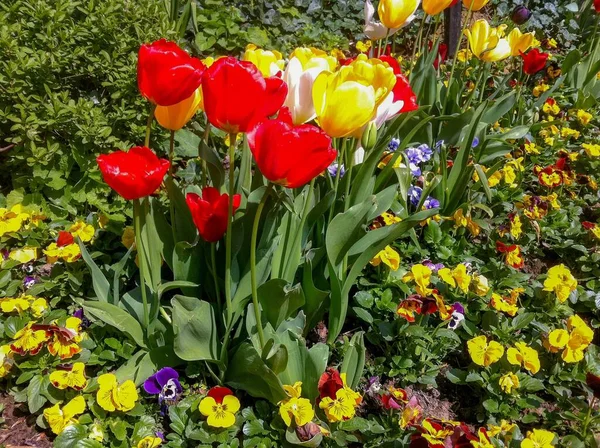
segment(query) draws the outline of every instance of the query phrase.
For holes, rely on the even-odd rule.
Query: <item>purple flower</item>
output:
[[[473,141],[472,142],[472,147],[474,148],[478,146],[480,141],[478,137],[474,137]]]
[[[440,204],[438,200],[430,196],[424,201],[424,208],[427,209],[439,208],[440,206]]]
[[[0,254],[1,254],[3,259],[5,260],[9,258],[9,253],[10,253],[8,249],[2,249],[1,251],[0,249]]]
[[[400,139],[396,138],[392,138],[388,145],[388,150],[392,152],[396,151],[399,146],[400,142]]]
[[[162,412],[166,411],[167,406],[175,403],[182,392],[182,387],[178,379],[180,375],[173,368],[165,367],[158,371],[144,382],[144,389],[148,394],[157,395],[159,396],[159,402]]]
[[[434,148],[436,152],[439,152],[444,144],[445,144],[445,142],[444,140],[440,140],[435,143]]]
[[[163,432],[157,431],[155,434],[156,437],[160,438],[163,442],[165,441],[165,437]]]
[[[420,187],[416,186],[411,186],[408,191],[408,197],[411,204],[416,207],[418,204],[420,200],[422,194],[422,190]]]
[[[414,163],[410,163],[409,166],[410,169],[413,176],[416,177],[420,176],[422,173],[421,174],[421,169],[416,165]]]
[[[434,263],[430,260],[425,260],[420,263],[427,267],[433,272],[436,272],[441,269],[445,267],[446,266],[442,263]]]
[[[338,165],[338,163],[334,162],[327,169],[327,170],[332,177],[337,177]],[[342,163],[340,170],[340,178],[344,176],[345,172],[345,169],[343,164]]]
[[[448,328],[453,329],[451,330],[456,330],[465,318],[464,315],[464,308],[461,303],[455,302],[453,305],[453,311],[448,324]]]
[[[378,395],[382,387],[379,376],[373,376],[369,378],[368,383],[366,390],[369,395]]]
[[[410,163],[414,163],[416,165],[430,160],[433,154],[433,152],[430,147],[426,144],[422,144],[415,148],[407,148],[406,153],[407,157]]]
[[[79,318],[81,321],[81,328],[84,329],[88,328],[91,324],[91,322],[85,317],[83,308],[81,308],[73,312],[73,317]]]
[[[36,277],[32,276],[25,276],[23,281],[23,285],[25,289],[28,289],[35,285],[37,281]]]
[[[526,7],[522,5],[517,5],[511,14],[511,18],[514,23],[518,25],[521,25],[527,22],[530,18],[532,14]]]

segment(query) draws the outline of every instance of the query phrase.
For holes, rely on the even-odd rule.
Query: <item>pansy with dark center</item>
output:
[[[165,412],[167,406],[171,405],[176,403],[182,391],[182,387],[178,379],[179,375],[175,370],[169,367],[166,367],[158,371],[144,382],[144,389],[148,394],[157,395],[159,396],[159,403],[161,406],[161,412]]]

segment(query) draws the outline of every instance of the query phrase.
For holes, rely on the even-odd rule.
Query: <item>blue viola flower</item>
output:
[[[396,151],[398,148],[400,143],[400,139],[396,138],[392,138],[388,145],[388,150],[392,152]]]
[[[450,329],[454,330],[465,320],[464,313],[465,313],[463,305],[459,302],[455,302],[452,307],[453,311],[449,321],[448,326]]]
[[[438,200],[430,196],[424,201],[423,205],[425,209],[429,209],[438,208],[440,207],[440,204]]]
[[[165,367],[158,371],[144,382],[144,390],[149,394],[154,395],[158,395],[161,412],[165,413],[168,406],[176,403],[183,389],[178,379],[180,375],[173,368]]]
[[[337,177],[338,163],[334,162],[327,169],[327,170],[332,177]],[[345,173],[345,169],[343,164],[342,163],[340,170],[340,178],[343,177]]]
[[[422,194],[422,190],[420,187],[416,186],[411,186],[408,190],[408,197],[411,204],[416,207],[418,204],[420,200]]]

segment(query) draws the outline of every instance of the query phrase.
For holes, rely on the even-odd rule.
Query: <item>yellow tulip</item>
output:
[[[523,34],[518,28],[515,28],[508,34],[507,39],[511,49],[511,56],[519,56],[521,52],[525,53],[530,47],[531,49],[534,39],[534,35],[532,32]]]
[[[481,10],[484,6],[486,6],[489,1],[490,0],[463,0],[463,2],[464,6],[472,11],[477,11]]]
[[[355,133],[375,117],[377,109],[394,86],[396,79],[392,69],[384,63],[376,59],[369,59],[364,55],[359,55],[355,61],[349,65],[341,67],[337,72],[333,73],[326,71],[319,74],[314,83],[312,93],[315,110],[319,125],[331,138],[344,137]]]
[[[422,5],[424,11],[429,15],[436,15],[440,13],[452,5],[453,0],[423,0]]]
[[[184,127],[191,118],[195,115],[197,111],[203,107],[203,96],[200,86],[190,97],[182,101],[171,106],[157,106],[155,110],[155,117],[161,126],[172,131],[176,131]]]
[[[252,62],[261,72],[265,77],[269,77],[275,75],[284,68],[284,62],[281,53],[275,50],[265,50],[258,48],[253,44],[248,44],[241,60]]]
[[[313,68],[318,68],[333,71],[338,67],[338,61],[335,56],[327,54],[325,51],[312,47],[298,47],[290,54],[289,59],[297,58],[301,65],[303,70],[307,70]]]
[[[379,17],[384,26],[388,28],[399,28],[405,26],[413,20],[415,16],[414,14],[418,7],[420,0],[380,0],[378,7],[378,11]]]
[[[473,24],[470,30],[465,30],[469,43],[470,49],[474,56],[487,62],[495,62],[507,58],[511,53],[511,49],[507,40],[502,38],[506,25],[502,25],[496,28],[491,27],[485,19],[480,19]]]

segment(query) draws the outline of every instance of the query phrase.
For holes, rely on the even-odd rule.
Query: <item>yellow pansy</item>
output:
[[[0,299],[0,310],[5,313],[19,312],[19,314],[29,309],[30,305],[29,301],[22,297],[16,298],[6,298]]]
[[[512,394],[513,390],[519,388],[520,384],[518,377],[513,373],[509,372],[501,377],[499,380],[499,385],[504,392],[508,394]]]
[[[84,398],[81,396],[77,396],[69,402],[61,409],[58,403],[51,407],[44,410],[43,414],[53,433],[59,435],[67,427],[78,422],[77,421],[76,416],[81,414],[85,411],[86,405]]]
[[[502,419],[504,420],[501,420],[500,425],[490,425],[489,427],[488,434],[490,437],[494,437],[501,433],[505,433],[510,432],[517,426],[513,423],[511,423],[506,420]]]
[[[471,284],[471,290],[477,295],[481,297],[485,297],[490,289],[488,282],[488,280],[485,276],[478,274],[473,274]]]
[[[162,106],[158,105],[155,109],[155,118],[161,126],[169,130],[174,131],[180,130],[182,128],[195,116],[198,111],[203,109],[203,96],[201,87],[200,87],[194,91],[191,96],[173,105],[167,106]]]
[[[589,157],[600,157],[600,144],[593,144],[586,143],[582,144],[582,147],[586,153]]]
[[[538,354],[536,350],[528,346],[523,342],[517,342],[514,347],[509,348],[507,351],[507,358],[508,362],[514,365],[522,366],[533,374],[536,374],[540,369],[540,363]]]
[[[593,331],[579,316],[575,315],[569,318],[567,322],[569,332],[563,329],[557,329],[552,331],[545,342],[545,346],[552,352],[556,352],[564,348],[561,356],[564,361],[568,363],[573,363],[582,360],[584,356],[584,351],[592,342],[594,335]]]
[[[547,100],[542,107],[543,112],[547,114],[554,115],[558,115],[556,114],[560,113],[560,108],[556,102],[554,101]]]
[[[241,406],[238,398],[234,395],[230,389],[218,386],[211,389],[206,397],[200,402],[199,409],[202,414],[207,417],[207,424],[212,427],[221,428],[227,428],[234,425],[236,419],[235,415],[239,410]]]
[[[522,223],[520,218],[518,214],[515,214],[510,223],[510,233],[513,238],[518,239],[521,237],[522,233]]]
[[[396,271],[399,267],[400,259],[400,255],[392,247],[388,245],[382,251],[378,252],[375,256],[370,262],[373,266],[378,266],[382,263],[389,267],[392,271]]]
[[[58,246],[57,243],[53,242],[43,251],[47,258],[48,263],[54,263],[60,259],[61,259],[67,262],[73,262],[77,260],[81,255],[80,249],[78,244],[74,243],[63,246]]]
[[[299,397],[301,394],[301,382],[296,382],[293,386],[285,385],[284,389],[288,395],[288,398],[279,402],[279,414],[288,428],[292,423],[292,418],[297,426],[302,426],[310,422],[314,417],[314,410],[309,399]]]
[[[38,248],[32,247],[25,247],[18,249],[13,249],[9,254],[9,259],[16,261],[22,264],[30,262],[38,258]]]
[[[56,370],[50,374],[49,379],[52,385],[57,388],[60,389],[72,388],[76,390],[83,390],[87,385],[87,380],[85,376],[85,365],[81,362],[75,362],[70,370]]]
[[[99,375],[97,382],[99,387],[96,397],[97,403],[105,410],[111,412],[116,410],[126,412],[134,408],[138,399],[138,395],[134,381],[128,380],[119,385],[116,376],[110,373]]]
[[[11,349],[9,345],[0,346],[0,378],[4,377],[8,374],[12,367],[14,363],[13,354]]]
[[[544,282],[544,291],[553,291],[561,303],[566,301],[570,294],[572,292],[576,290],[578,283],[569,270],[564,264],[560,264],[549,269],[548,276]]]
[[[490,304],[493,308],[499,311],[507,313],[509,316],[514,317],[518,311],[519,307],[518,308],[516,297],[514,300],[510,297],[504,297],[496,293],[492,293]]]
[[[478,236],[480,231],[480,227],[475,221],[471,219],[470,215],[465,216],[462,209],[457,209],[452,218],[455,223],[455,228],[466,227],[470,232],[474,236]]]
[[[416,264],[411,267],[410,272],[403,276],[402,281],[406,283],[410,281],[415,281],[417,293],[422,296],[427,296],[431,294],[433,290],[427,287],[430,285],[431,277],[432,272],[430,268],[422,264]]]
[[[511,56],[520,56],[521,52],[524,53],[532,46],[534,39],[534,34],[530,32],[523,34],[518,28],[514,28],[508,35],[507,38],[511,51]]]
[[[458,286],[465,294],[468,292],[469,286],[471,282],[471,276],[467,273],[465,264],[458,264],[452,271],[448,268],[443,268],[439,270],[437,274],[442,280],[448,284],[453,287]]]
[[[328,396],[324,397],[319,403],[319,407],[324,410],[325,414],[330,422],[337,422],[350,419],[355,416],[355,402],[353,399],[353,395],[348,393],[343,387],[336,392],[336,398],[334,399]]]
[[[402,220],[400,217],[396,216],[391,213],[387,212],[385,212],[381,214],[381,216],[386,226],[387,225],[392,225],[401,222]]]
[[[553,209],[557,210],[561,208],[560,204],[558,201],[558,196],[556,193],[552,193],[546,196],[541,196],[541,198],[549,203]]]
[[[68,230],[74,237],[78,237],[84,242],[88,242],[92,240],[95,234],[95,230],[93,226],[84,222],[80,220],[73,224]]]
[[[5,208],[0,208],[0,237],[8,233],[13,233],[18,232],[29,217],[29,215],[23,211],[23,208],[21,204],[16,204],[9,209]]]
[[[561,136],[564,138],[571,138],[578,139],[581,135],[579,131],[565,127],[564,126],[561,130]]]
[[[463,50],[459,50],[457,57],[460,62],[465,62],[469,61],[472,57],[473,55],[470,50],[466,49],[461,49]]]
[[[549,90],[550,86],[544,83],[541,83],[534,87],[533,91],[532,92],[534,97],[539,97],[540,95],[548,90]]]
[[[414,19],[414,15],[419,5],[420,0],[379,0],[378,11],[379,19],[385,27],[391,29],[400,28],[408,24]]]
[[[491,27],[486,19],[480,19],[475,22],[465,33],[468,39],[470,49],[473,55],[479,59],[489,62],[495,62],[509,57],[511,53],[511,49],[507,40],[502,38],[506,25],[502,25],[496,28]]]
[[[135,233],[133,227],[129,226],[127,226],[124,230],[121,239],[122,244],[128,249],[135,245]]]
[[[273,50],[264,50],[259,48],[253,44],[247,44],[242,60],[251,62],[260,70],[264,77],[268,77],[276,75],[279,71],[283,70],[285,63],[282,55],[279,51]]]
[[[60,331],[55,331],[52,339],[48,344],[48,350],[52,355],[57,356],[64,360],[72,357],[76,354],[80,353],[82,349],[79,345],[83,338],[83,334],[81,332],[81,319],[74,317],[70,317],[66,319],[65,327],[62,327]]]
[[[540,429],[533,429],[533,431],[527,432],[527,436],[521,443],[520,448],[553,448],[554,446],[552,443],[557,434],[546,430]]]
[[[34,328],[35,322],[29,322],[27,325],[16,333],[13,338],[13,342],[10,346],[12,351],[21,355],[25,355],[27,353],[34,355],[40,351],[43,345],[50,337],[50,333],[44,329]]]
[[[516,173],[513,167],[507,165],[501,170],[504,180],[504,182],[512,187],[516,187],[515,181],[516,179]]]
[[[498,361],[504,355],[504,347],[496,341],[491,341],[488,343],[486,335],[482,335],[467,341],[467,345],[468,351],[474,363],[478,365],[486,367]]]
[[[152,436],[146,436],[138,442],[137,447],[138,448],[155,448],[160,446],[162,442],[162,439],[158,437]]]
[[[590,122],[593,117],[593,115],[584,110],[580,109],[579,108],[576,113],[577,118],[582,125],[586,126]]]
[[[365,41],[367,42],[359,41],[355,44],[356,49],[361,53],[368,53],[368,52],[370,49],[372,44],[371,41]]]
[[[319,126],[330,136],[335,138],[348,136],[360,131],[362,127],[374,118],[378,107],[395,85],[396,79],[392,68],[377,59],[368,59],[365,54],[360,54],[350,65],[344,66],[334,73],[327,71],[321,72],[314,81],[312,93],[313,101]],[[350,103],[354,107],[347,107]]]
[[[525,151],[529,154],[540,154],[540,152],[538,148],[534,142],[526,142],[524,146]]]
[[[477,11],[481,10],[484,6],[486,6],[489,1],[490,0],[463,0],[463,3],[464,7],[472,11]]]

